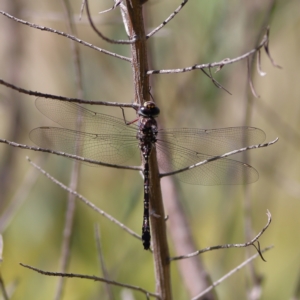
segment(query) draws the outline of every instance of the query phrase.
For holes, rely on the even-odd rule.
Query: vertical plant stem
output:
[[[60,272],[66,272],[70,261],[71,244],[73,232],[74,219],[76,207],[76,198],[74,194],[69,193],[68,198],[63,235],[63,242],[61,251],[60,264]],[[79,48],[77,43],[71,41],[71,49],[75,70],[75,85],[77,88],[77,98],[83,98],[83,93],[82,74],[80,60]],[[68,30],[71,34],[75,35],[75,29],[70,4],[68,0],[62,0],[63,7],[67,16],[67,24]],[[80,170],[80,165],[78,161],[74,161],[72,167],[70,182],[69,187],[73,190],[77,190],[79,172]],[[57,284],[56,292],[55,296],[55,300],[58,300],[62,298],[65,279],[64,277],[60,277]],[[80,127],[81,116],[78,116],[78,123],[77,125],[79,131]]]
[[[251,187],[245,184],[244,189],[244,231],[246,240],[250,240],[254,232],[251,214],[252,210],[251,195]],[[250,277],[251,281],[248,284],[248,300],[257,300],[261,298],[262,288],[262,276],[258,272],[255,267],[253,262],[249,263]],[[244,117],[244,125],[250,125],[254,106],[255,104],[253,94],[249,86],[247,86],[245,101],[246,101]],[[265,33],[265,27],[269,24],[273,9],[276,3],[276,0],[271,0],[265,17],[261,26],[261,30],[257,36],[255,40],[255,45],[257,45],[261,39],[261,35]],[[250,83],[255,75],[256,67],[255,60],[255,56],[252,56],[248,62],[248,83]],[[249,164],[249,155],[246,151],[243,154],[243,161]],[[253,10],[249,10],[253,13],[248,15],[250,20],[257,15],[257,11],[254,7]],[[250,257],[250,247],[245,249],[247,258]]]
[[[154,255],[156,282],[156,292],[160,295],[162,300],[167,300],[172,299],[170,277],[170,266],[168,261],[169,253],[166,234],[166,226],[164,218],[164,212],[159,175],[155,150],[153,150],[149,161],[150,171],[150,180],[151,184],[150,195],[150,209],[153,213],[150,218],[151,226],[151,231]],[[143,15],[143,11],[141,3],[139,0],[126,1],[126,3],[121,3],[122,14],[124,23],[130,38],[131,39],[137,36],[137,41],[131,45],[133,78],[135,97],[135,102],[141,105],[146,101],[150,101],[149,84],[149,79],[146,74],[148,67],[148,63]]]
[[[164,201],[167,213],[171,216],[167,221],[170,229],[169,232],[174,248],[176,255],[181,255],[195,252],[197,250],[186,215],[179,198],[179,192],[176,187],[176,185],[172,176],[169,176],[165,178],[164,177],[162,190],[165,201]],[[211,278],[206,270],[202,261],[201,256],[197,256],[192,258],[184,260],[179,260],[177,263],[185,287],[191,298],[204,290],[212,284]],[[218,299],[214,289],[210,290],[202,300],[213,300]]]
[[[4,30],[2,30],[4,35],[2,38],[2,45],[7,45],[7,52],[2,54],[5,56],[9,67],[2,66],[2,70],[5,69],[5,73],[10,82],[16,85],[20,85],[21,78],[20,65],[22,65],[22,54],[24,50],[24,39],[21,28],[16,22],[11,22],[6,25]],[[9,88],[6,95],[8,101],[2,103],[6,105],[5,112],[7,119],[7,137],[12,140],[19,140],[23,133],[21,128],[25,128],[24,123],[23,105],[22,96]],[[14,182],[17,169],[17,165],[16,151],[13,149],[4,149],[1,153],[2,159],[2,164],[0,170],[0,189],[1,193],[0,200],[0,210],[3,211],[7,201],[10,189],[15,189]],[[21,1],[9,1],[2,1],[1,4],[5,9],[15,15],[18,15],[22,9]],[[3,96],[1,93],[1,101],[3,101]]]
[[[198,250],[196,247],[188,220],[180,200],[180,194],[173,175],[163,178],[162,193],[165,207],[167,214],[171,216],[166,222],[168,225],[169,236],[177,256],[187,253],[191,253]],[[204,290],[212,284],[212,282],[208,273],[205,269],[201,256],[197,256],[186,260],[180,260],[176,262],[183,282],[184,287],[191,298]],[[214,288],[208,292],[202,300],[216,300],[217,298]],[[150,69],[154,69],[151,64],[152,60],[152,52],[150,48],[148,56],[149,65]],[[150,77],[150,86],[153,82],[156,77]],[[144,14],[148,19],[152,17],[148,14]],[[151,89],[152,94],[153,96],[153,89]],[[152,47],[154,42],[156,41],[152,41]],[[160,121],[160,126],[161,125],[161,118]]]
[[[100,232],[99,225],[95,224],[94,228],[95,234],[95,238],[98,256],[99,264],[100,268],[102,271],[102,272],[104,279],[109,280],[110,280],[109,276],[105,263],[102,251],[101,243],[100,238]],[[111,285],[107,283],[105,283],[105,286],[106,296],[108,300],[113,300],[114,298]]]

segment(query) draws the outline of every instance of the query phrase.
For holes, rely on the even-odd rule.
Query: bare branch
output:
[[[10,15],[4,11],[0,11],[1,14],[11,19],[24,25],[26,25],[30,27],[44,31],[50,32],[63,36],[79,43],[83,45],[91,48],[102,53],[121,59],[126,61],[131,62],[131,59],[106,50],[102,49],[80,39],[76,37],[66,33],[47,27],[43,26],[39,26],[39,25],[22,20]]]
[[[248,57],[247,60],[247,72],[249,85],[252,93],[254,97],[259,98],[261,97],[256,93],[253,83],[251,73],[250,62]]]
[[[105,37],[96,27],[93,22],[90,14],[88,0],[85,0],[86,9],[88,18],[89,21],[91,26],[96,33],[104,40],[110,43],[115,44],[132,44],[136,42],[137,40],[137,38],[135,38],[131,40],[116,40]]]
[[[226,65],[232,64],[236,62],[244,59],[250,56],[256,52],[263,47],[268,43],[268,37],[266,34],[263,39],[259,45],[255,48],[244,54],[238,57],[231,59],[227,58],[221,61],[212,63],[203,64],[199,65],[197,64],[193,66],[180,69],[159,70],[151,70],[147,71],[147,75],[156,74],[164,74],[181,73],[195,70],[200,69],[210,68],[217,67],[222,67]]]
[[[147,40],[149,38],[157,32],[162,28],[170,21],[175,17],[188,1],[189,0],[184,0],[174,12],[165,20],[157,27],[152,31],[148,34],[146,36]]]
[[[51,276],[55,276],[73,278],[89,279],[90,280],[104,282],[113,285],[128,288],[133,290],[138,291],[150,296],[155,297],[158,299],[160,299],[159,295],[154,293],[149,292],[146,290],[142,288],[136,286],[125,284],[110,280],[107,280],[103,278],[95,276],[79,274],[71,273],[66,273],[54,272],[44,271],[40,269],[21,263],[19,264],[24,267],[32,270],[44,275]]]
[[[27,157],[26,158],[30,164],[40,172],[52,181],[63,189],[70,193],[74,195],[84,203],[95,211],[108,219],[112,222],[116,224],[128,233],[134,237],[140,240],[141,240],[141,237],[129,228],[99,208],[84,197],[80,194],[66,186],[55,178],[45,171],[40,167],[34,163]]]
[[[60,272],[66,272],[70,263],[71,253],[71,244],[72,238],[74,234],[74,222],[76,207],[76,196],[68,192],[67,208],[66,206],[64,227],[62,237],[63,237],[62,241],[60,258],[59,263],[59,268]],[[75,87],[77,91],[77,98],[83,98],[83,86],[82,71],[80,55],[80,45],[72,40],[69,40],[70,43],[73,62],[75,69]],[[68,28],[68,32],[75,36],[76,32],[76,28],[74,22],[69,0],[61,0],[64,9],[65,15],[64,19],[66,24]],[[73,161],[71,170],[69,187],[73,190],[76,190],[78,185],[78,180],[80,169],[80,161]],[[57,280],[55,295],[55,300],[61,300],[66,283],[65,278],[61,277]],[[80,129],[80,114],[78,111],[76,124],[79,131]]]
[[[262,76],[262,77],[266,75],[267,73],[262,71],[261,66],[261,52],[260,49],[257,53],[257,70],[260,76]]]
[[[105,261],[104,261],[102,249],[100,239],[100,232],[99,227],[96,223],[94,226],[96,244],[97,248],[98,258],[100,266],[104,279],[108,280],[109,278],[108,272],[106,268]],[[109,300],[113,300],[113,294],[111,288],[109,284],[106,284],[105,287],[107,294]]]
[[[118,6],[120,5],[123,0],[120,0],[116,1],[114,5],[109,9],[99,12],[99,14],[107,13],[108,12],[113,10]]]
[[[221,283],[235,273],[245,266],[253,260],[259,256],[259,254],[257,253],[249,258],[241,264],[221,278],[213,283],[212,285],[196,296],[191,299],[192,300],[197,300],[204,296],[206,294]],[[273,248],[273,246],[268,246],[270,247],[267,247],[261,251],[262,253],[267,251]]]
[[[85,1],[83,0],[82,1],[80,9],[79,20],[83,19],[82,18],[83,12],[84,11]]]
[[[211,79],[214,85],[218,88],[220,88],[227,92],[228,94],[232,95],[229,91],[222,86],[219,82],[214,79],[211,73],[211,67],[207,68],[209,69],[209,74],[203,69],[201,69],[202,72]]]
[[[26,149],[34,151],[38,151],[42,152],[49,153],[77,160],[83,162],[101,166],[110,167],[120,169],[130,170],[141,171],[142,169],[141,167],[135,166],[125,166],[106,163],[88,159],[83,157],[66,153],[58,151],[51,150],[33,146],[29,146],[24,144],[19,144],[15,142],[9,141],[5,139],[0,139],[0,143],[4,143],[14,147],[17,147],[22,149]]]
[[[73,59],[73,62],[75,70],[75,85],[77,92],[77,97],[79,98],[83,98],[83,82],[82,73],[83,75],[82,67],[82,63],[80,53],[80,45],[75,42],[71,40],[70,41],[70,46]],[[64,19],[68,29],[68,32],[72,34],[74,37],[76,34],[76,28],[72,11],[70,5],[69,0],[61,0],[63,6],[65,11],[65,14]]]
[[[267,37],[266,40],[266,44],[265,42],[264,47],[265,51],[269,58],[273,66],[278,68],[281,69],[283,68],[280,65],[276,64],[273,58],[271,57],[269,49],[269,37],[270,29],[271,28],[267,27],[267,31],[265,36]]]
[[[220,65],[215,71],[215,73],[219,72],[224,66],[224,64]],[[223,62],[229,61],[230,59],[231,58],[227,58],[223,59]]]
[[[137,105],[133,104],[125,103],[112,102],[100,101],[85,100],[77,98],[72,98],[56,95],[43,93],[35,91],[27,90],[16,86],[5,81],[1,79],[0,80],[0,84],[1,84],[17,91],[21,93],[26,94],[32,96],[50,99],[60,100],[64,101],[77,103],[82,104],[97,105],[110,106],[125,107],[132,108],[136,109]]]
[[[268,219],[267,223],[259,233],[249,242],[248,242],[241,244],[231,244],[219,245],[205,248],[189,254],[170,258],[169,260],[171,261],[189,258],[193,257],[206,252],[215,250],[231,248],[240,248],[247,247],[254,244],[256,242],[269,226],[271,222],[271,214],[267,209],[267,215]],[[259,255],[261,256],[261,253],[260,248],[255,247]]]
[[[232,155],[246,151],[250,150],[255,149],[266,147],[271,145],[277,142],[278,140],[278,138],[276,138],[276,139],[270,142],[262,144],[254,145],[246,147],[240,149],[225,153],[225,154],[218,156],[214,156],[208,159],[195,164],[178,170],[171,172],[160,174],[161,179],[162,177],[174,175],[200,166],[219,159],[225,158]],[[1,139],[0,141],[1,143]]]

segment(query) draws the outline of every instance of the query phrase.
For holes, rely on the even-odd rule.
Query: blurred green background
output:
[[[267,208],[272,213],[273,223],[260,240],[262,247],[274,244],[275,248],[265,254],[267,264],[258,258],[254,264],[263,279],[262,299],[291,299],[300,277],[300,232],[300,184],[299,159],[300,91],[299,76],[300,18],[298,1],[278,1],[270,12],[271,1],[194,1],[190,0],[174,20],[148,41],[152,69],[168,69],[179,68],[236,57],[255,47],[264,25],[270,24],[270,51],[273,58],[283,69],[274,68],[262,50],[262,70],[268,74],[262,78],[255,70],[253,77],[254,86],[261,98],[255,99],[249,95],[246,60],[225,67],[214,77],[233,94],[230,95],[218,88],[200,71],[169,75],[152,75],[152,91],[161,110],[160,122],[166,127],[216,128],[245,125],[245,111],[250,108],[251,120],[246,124],[264,129],[268,141],[279,136],[279,142],[273,146],[249,152],[250,162],[260,173],[259,181],[249,186],[253,227],[256,233],[265,225]],[[58,271],[67,193],[34,170],[25,159],[27,155],[33,160],[40,163],[45,170],[65,184],[69,182],[72,162],[64,158],[17,149],[0,144],[0,206],[2,219],[8,214],[7,207],[16,200],[21,202],[12,220],[2,233],[4,241],[4,259],[0,271],[8,288],[17,285],[12,299],[53,299],[58,278],[44,276],[19,266],[20,262],[51,271]],[[54,34],[33,29],[0,15],[0,78],[24,88],[51,94],[76,97],[75,75],[69,40]],[[75,233],[72,245],[70,272],[102,276],[98,263],[94,234],[94,223],[99,224],[104,257],[111,279],[138,286],[154,291],[155,287],[152,257],[150,253],[143,250],[141,243],[78,201],[75,219]],[[180,193],[198,248],[227,243],[244,243],[244,186],[206,187],[180,184]],[[99,207],[140,234],[142,220],[142,179],[136,172],[82,165],[78,191]],[[132,103],[133,97],[133,84],[130,64],[80,45],[83,73],[84,99]],[[35,98],[12,91],[0,85],[0,137],[31,145],[28,135],[31,129],[39,126],[56,125],[37,111],[34,104]],[[1,0],[0,9],[21,19],[67,32],[62,3],[58,1],[21,1]],[[245,260],[245,249],[230,249],[203,254],[202,258],[212,279],[216,280]],[[90,1],[95,23],[104,34],[113,38],[126,38],[119,10],[102,15],[97,13],[112,6],[112,1]],[[78,37],[97,46],[130,57],[129,46],[107,44],[94,33],[88,24],[85,16],[79,21],[80,1],[71,1],[76,21]],[[71,278],[67,282],[64,299],[106,299],[104,284]],[[246,299],[249,270],[244,268],[215,289],[221,299]],[[179,5],[180,1],[149,1],[144,5],[148,32],[159,24]],[[174,299],[188,299],[175,262],[172,269]],[[121,117],[121,110],[117,108],[95,107],[91,109]],[[123,288],[113,288],[115,299],[125,299]],[[126,113],[128,120],[135,115],[129,109]],[[138,293],[133,293],[135,299],[145,299]],[[249,98],[253,104],[248,107]]]

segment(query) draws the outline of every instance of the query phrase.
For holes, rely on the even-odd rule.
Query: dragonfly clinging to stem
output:
[[[133,123],[128,125],[123,119],[118,118],[86,109],[79,105],[72,103],[55,100],[48,100],[39,97],[36,101],[36,106],[43,114],[63,127],[41,127],[34,129],[30,132],[30,137],[33,142],[43,148],[60,151],[98,161],[111,164],[125,165],[139,148],[143,157],[144,193],[144,213],[142,231],[142,238],[144,249],[150,249],[150,237],[149,208],[151,184],[149,174],[149,158],[153,150],[156,149],[159,169],[161,174],[176,171],[230,151],[251,145],[262,143],[265,139],[265,133],[260,129],[246,126],[215,129],[180,128],[176,129],[159,129],[155,118],[159,115],[159,108],[151,101],[146,102],[137,111],[139,118],[138,124]],[[208,163],[176,174],[177,178],[186,183],[204,185],[239,184],[255,182],[258,178],[258,172],[248,164],[232,159],[223,158],[214,160]],[[80,132],[77,128],[78,115],[80,118]]]

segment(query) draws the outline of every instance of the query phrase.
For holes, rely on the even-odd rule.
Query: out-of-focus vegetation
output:
[[[269,140],[279,137],[279,142],[271,147],[250,152],[250,162],[260,173],[260,180],[250,186],[251,208],[254,231],[253,236],[265,225],[267,208],[272,213],[273,223],[260,240],[262,248],[273,243],[276,247],[264,255],[267,263],[257,258],[254,265],[263,279],[263,299],[290,299],[300,278],[299,230],[300,190],[299,154],[300,96],[299,72],[300,22],[298,1],[278,1],[272,12],[268,11],[269,1],[196,1],[190,0],[174,20],[149,41],[149,52],[153,69],[181,68],[199,63],[213,62],[241,55],[255,46],[267,15],[270,14],[270,50],[273,58],[283,69],[275,69],[262,51],[262,68],[268,75],[261,77],[254,71],[253,81],[260,98],[252,100],[250,125],[264,129]],[[51,271],[58,271],[67,194],[40,174],[8,227],[2,232],[4,240],[4,260],[1,266],[1,273],[8,287],[17,281],[17,287],[12,299],[53,299],[57,278],[46,277],[18,266],[20,262]],[[231,96],[219,89],[200,71],[178,74],[153,76],[153,92],[161,111],[160,121],[167,127],[217,128],[244,125],[249,94],[246,60],[225,67],[215,75],[216,79],[231,92]],[[54,34],[40,31],[17,23],[0,15],[0,77],[24,88],[52,94],[76,97],[76,87],[74,81],[74,68],[68,40]],[[100,275],[94,236],[94,223],[100,224],[102,245],[105,260],[111,279],[154,290],[152,254],[143,250],[141,243],[78,201],[75,219],[75,231],[69,272]],[[193,186],[181,184],[181,195],[199,248],[220,244],[244,242],[244,186],[211,187]],[[83,165],[81,171],[78,191],[91,201],[139,233],[142,220],[142,181],[140,175],[131,171],[91,167]],[[131,102],[133,98],[133,86],[130,64],[81,46],[84,87],[84,98],[92,100]],[[2,214],[19,191],[29,184],[23,181],[32,168],[25,159],[26,154],[33,160],[39,160],[45,170],[66,184],[70,181],[71,162],[64,158],[12,148],[0,144],[0,169],[1,176],[0,207]],[[31,129],[39,126],[56,125],[39,113],[35,107],[33,97],[22,95],[0,85],[0,137],[32,145],[28,135]],[[12,9],[11,0],[3,0],[0,9],[26,20],[63,31],[67,31],[61,1],[12,1],[19,4]],[[245,249],[230,249],[203,254],[203,260],[214,281],[245,260]],[[102,32],[113,38],[126,38],[119,10],[98,16],[98,11],[106,9],[113,3],[105,1],[90,1],[95,21]],[[104,284],[71,278],[67,283],[64,299],[105,299]],[[221,299],[246,299],[249,271],[246,267],[216,288]],[[144,6],[149,31],[159,25],[181,2],[149,0]],[[84,17],[80,23],[77,16],[77,36],[97,46],[130,57],[130,47],[122,45],[110,45],[100,39],[92,30]],[[174,300],[187,299],[175,263],[172,268]],[[121,117],[121,109],[94,106],[92,109]],[[78,16],[81,1],[72,1],[73,12]],[[117,299],[121,299],[121,288],[113,288]],[[129,120],[135,114],[129,110],[126,114]],[[140,294],[135,293],[136,299],[144,299]]]

